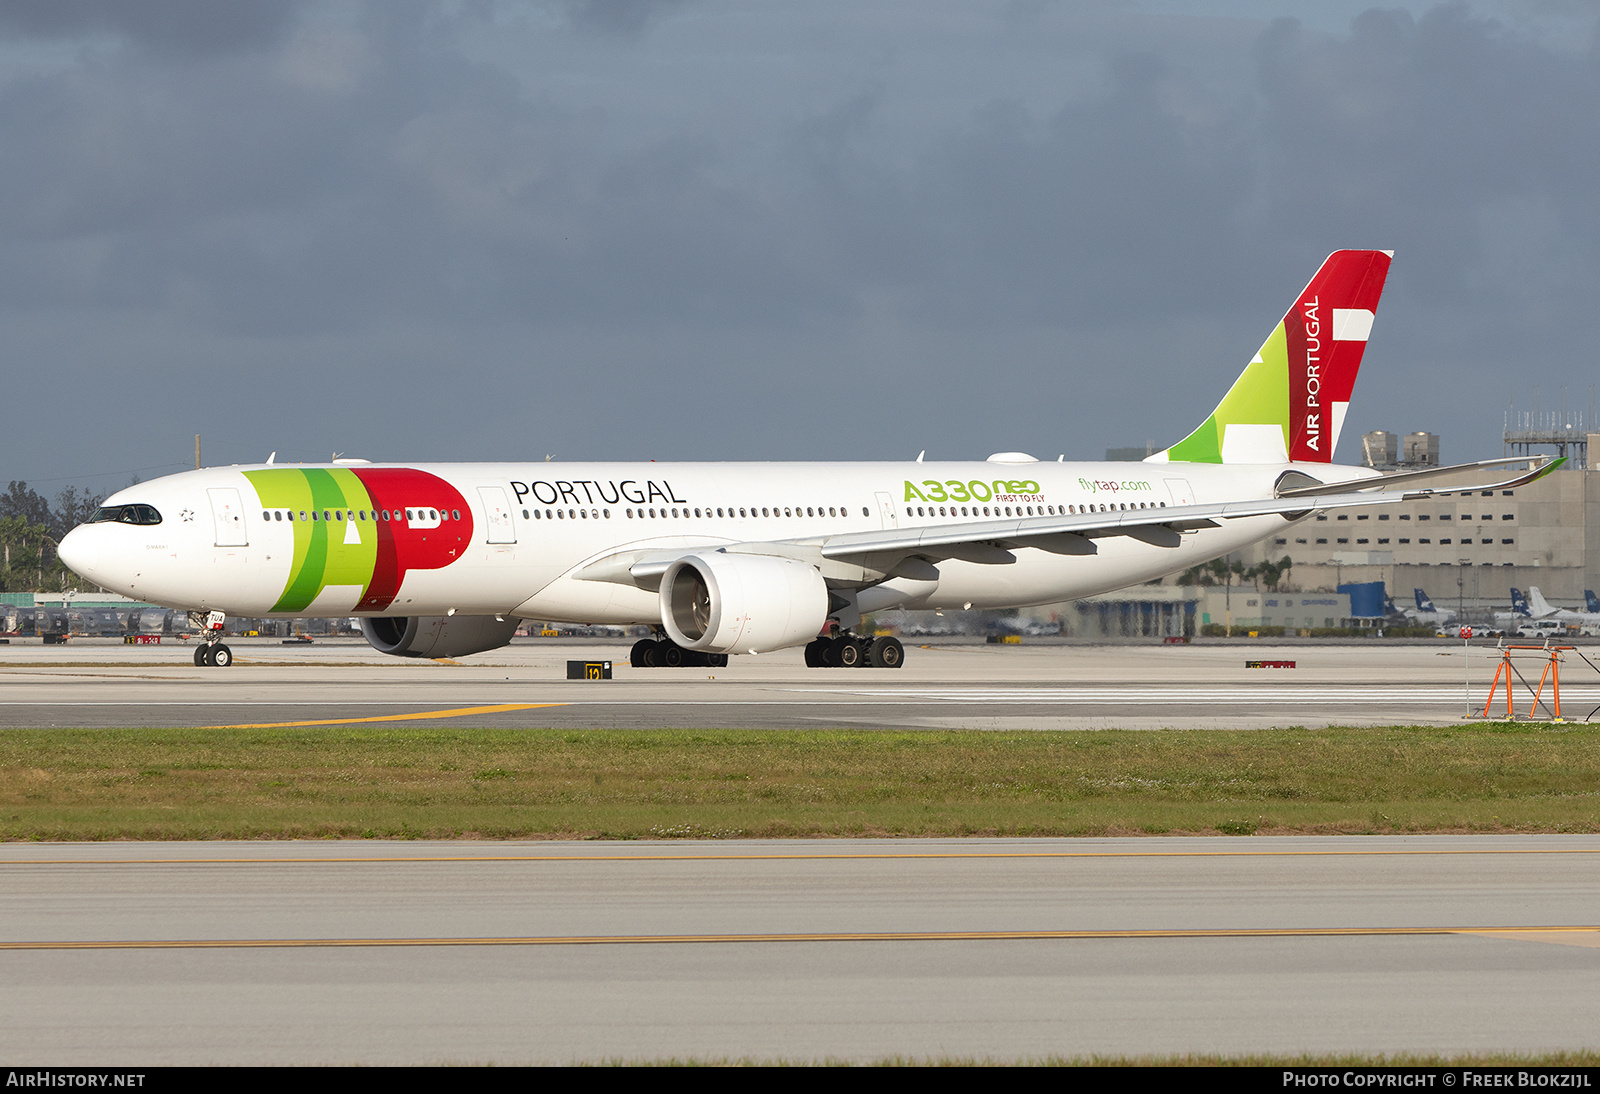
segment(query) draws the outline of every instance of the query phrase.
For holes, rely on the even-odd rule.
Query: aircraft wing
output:
[[[1178,547],[1182,531],[1217,526],[1219,521],[1266,515],[1299,516],[1313,511],[1366,506],[1427,498],[1441,490],[1384,490],[1390,479],[1412,481],[1411,474],[1330,484],[1327,493],[1314,492],[1312,487],[1297,487],[1274,498],[1060,516],[1015,518],[843,534],[814,541],[825,558],[838,559],[903,552],[929,558],[961,558],[969,561],[1002,563],[1012,561],[998,556],[1013,547],[1033,547],[1061,554],[1094,554],[1092,539],[1125,535],[1157,546]],[[1536,463],[1526,471],[1496,482],[1452,486],[1443,493],[1513,488],[1532,482],[1555,469],[1561,460]],[[995,557],[985,558],[973,546],[999,549]]]
[[[1065,515],[960,522],[768,542],[750,542],[713,547],[621,552],[594,561],[573,575],[583,580],[613,581],[653,588],[674,560],[703,549],[732,553],[776,555],[821,563],[828,561],[860,564],[872,569],[905,571],[895,560],[917,557],[931,563],[951,559],[987,564],[1008,564],[1015,560],[1013,549],[1031,547],[1062,555],[1095,554],[1095,539],[1124,535],[1159,547],[1178,548],[1182,532],[1218,526],[1220,521],[1268,515],[1300,516],[1319,510],[1368,506],[1427,498],[1440,490],[1383,490],[1389,476],[1358,480],[1365,489],[1356,493],[1352,483],[1333,483],[1325,495],[1295,487],[1294,496]],[[1513,488],[1536,480],[1561,465],[1560,459],[1533,464],[1525,472],[1494,482],[1452,485],[1446,492]],[[1394,476],[1404,483],[1411,476]]]

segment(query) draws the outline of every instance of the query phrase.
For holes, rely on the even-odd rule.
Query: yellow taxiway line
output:
[[[743,943],[1100,940],[1435,936],[1468,935],[1555,941],[1559,935],[1600,939],[1600,926],[1466,927],[1285,928],[1102,930],[863,932],[815,932],[671,935],[378,938],[98,940],[16,941],[0,942],[0,950],[272,948],[343,948],[443,946],[551,946]]]
[[[252,724],[242,724],[205,727],[213,729],[252,729],[302,727],[414,720],[426,720],[450,718],[570,705],[565,703],[533,703],[529,704],[504,704],[366,717]]]

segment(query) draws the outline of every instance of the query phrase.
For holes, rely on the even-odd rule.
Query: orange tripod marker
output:
[[[1532,718],[1542,704],[1551,712],[1553,720],[1561,720],[1559,688],[1559,666],[1561,652],[1575,648],[1570,646],[1551,646],[1547,644],[1539,646],[1523,645],[1500,646],[1502,656],[1481,715],[1487,717],[1494,701],[1496,689],[1504,682],[1507,721],[1515,720],[1513,686],[1513,674],[1533,693],[1533,700],[1527,717]],[[1537,690],[1514,667],[1512,655],[1515,651],[1539,652],[1546,655],[1546,662]],[[1542,700],[1543,690],[1548,682],[1552,691],[1552,704],[1544,704]]]

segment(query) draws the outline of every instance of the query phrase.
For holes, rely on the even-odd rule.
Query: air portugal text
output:
[[[544,505],[564,504],[591,505],[602,501],[612,505],[623,499],[639,504],[648,504],[658,500],[668,503],[686,504],[686,500],[677,496],[667,481],[610,480],[602,482],[597,480],[535,480],[528,482],[512,481],[508,483],[521,504],[530,495]]]
[[[1320,373],[1321,355],[1320,319],[1318,314],[1319,298],[1314,296],[1302,303],[1306,353],[1306,404],[1304,443],[1306,447],[1315,452],[1321,452],[1322,421],[1320,397],[1321,381]]]

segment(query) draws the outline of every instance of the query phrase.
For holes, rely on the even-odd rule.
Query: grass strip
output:
[[[594,838],[899,836],[1487,832],[1592,832],[1600,830],[1600,729],[1581,725],[1475,724],[1464,726],[1205,731],[982,732],[978,731],[526,730],[346,726],[253,730],[171,729],[8,730],[0,734],[0,838],[40,840],[269,838]]]

